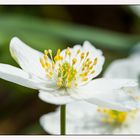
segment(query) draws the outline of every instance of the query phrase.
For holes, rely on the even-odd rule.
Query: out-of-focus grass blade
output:
[[[18,16],[10,15],[2,15],[4,16],[0,16],[0,28],[1,26],[0,32],[2,32],[9,35],[10,36],[15,35],[24,36],[25,39],[29,41],[33,44],[38,44],[43,43],[41,44],[46,44],[46,40],[50,41],[50,38],[55,39],[59,42],[61,40],[66,43],[66,41],[77,42],[83,42],[84,40],[88,40],[95,44],[95,45],[99,45],[108,49],[119,50],[129,50],[134,44],[140,40],[140,36],[126,35],[127,34],[118,33],[102,29],[98,29],[98,28],[72,24],[68,23],[61,22],[49,20],[43,21],[37,18],[33,17]]]
[[[48,33],[44,34],[45,33],[41,34],[42,33],[37,31],[32,30],[30,31],[29,29],[31,25],[30,24],[33,22],[27,22],[28,20],[28,17],[25,21],[26,24],[26,22],[29,24],[29,28],[23,27],[21,26],[23,25],[27,25],[25,24],[24,24],[24,20],[19,20],[15,18],[12,19],[7,17],[1,18],[0,16],[0,27],[1,25],[0,32],[0,51],[1,55],[0,56],[1,62],[6,63],[11,63],[15,62],[10,60],[12,60],[9,51],[9,47],[10,39],[15,36],[19,37],[21,39],[29,45],[34,48],[38,50],[43,51],[44,49],[51,48],[52,50],[56,50],[58,48],[65,48],[62,46],[64,46],[63,42],[54,37],[49,36],[49,34]],[[21,23],[23,24],[20,24]]]

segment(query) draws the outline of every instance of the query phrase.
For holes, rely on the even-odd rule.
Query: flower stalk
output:
[[[140,73],[138,76],[138,85],[140,89]]]
[[[61,135],[65,135],[66,133],[66,105],[61,105],[60,110],[60,133]]]

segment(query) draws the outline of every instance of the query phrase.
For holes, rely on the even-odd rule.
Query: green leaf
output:
[[[37,46],[41,48],[41,50],[45,48],[45,46],[51,47],[54,49],[59,47],[64,48],[60,45],[66,46],[68,41],[72,43],[81,43],[85,40],[89,40],[90,41],[94,44],[101,47],[102,48],[114,50],[127,51],[132,48],[132,46],[140,40],[140,36],[130,35],[128,35],[111,31],[106,30],[82,25],[77,25],[69,23],[60,22],[60,21],[47,20],[43,20],[33,17],[18,16],[12,15],[0,15],[0,25],[1,29],[0,30],[1,34],[6,37],[9,38],[16,35],[22,38],[32,44],[36,48]],[[3,36],[2,38],[5,40]]]

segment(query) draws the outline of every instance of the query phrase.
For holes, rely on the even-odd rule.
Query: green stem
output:
[[[138,85],[140,89],[140,73],[138,76]]]
[[[66,131],[66,105],[61,105],[60,110],[60,133],[61,135],[65,135]]]

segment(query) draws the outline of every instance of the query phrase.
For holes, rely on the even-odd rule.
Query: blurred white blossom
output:
[[[137,80],[140,85],[140,53],[138,49],[139,47],[139,45],[135,46],[137,47],[134,47],[137,52],[135,50],[135,53],[132,53],[128,58],[117,60],[110,64],[105,73],[104,72],[104,77],[109,79],[116,78],[128,78],[132,79]],[[135,99],[139,101],[140,103],[140,89],[139,85],[138,85],[134,93],[133,92],[133,96],[135,93]],[[130,93],[131,95],[131,92]]]
[[[137,80],[140,74],[140,53],[134,53],[127,58],[116,60],[109,65],[105,73],[104,72],[104,77],[107,78],[126,78],[135,79]]]
[[[104,108],[99,108],[83,101],[81,102],[69,104],[67,106],[67,114],[66,118],[67,128],[66,127],[67,134],[115,134],[140,134],[140,113],[138,110],[134,110],[129,112],[121,112],[119,111],[111,110]],[[40,123],[44,130],[50,134],[60,134],[60,115],[59,111],[59,107],[56,111],[42,116],[40,119]]]

